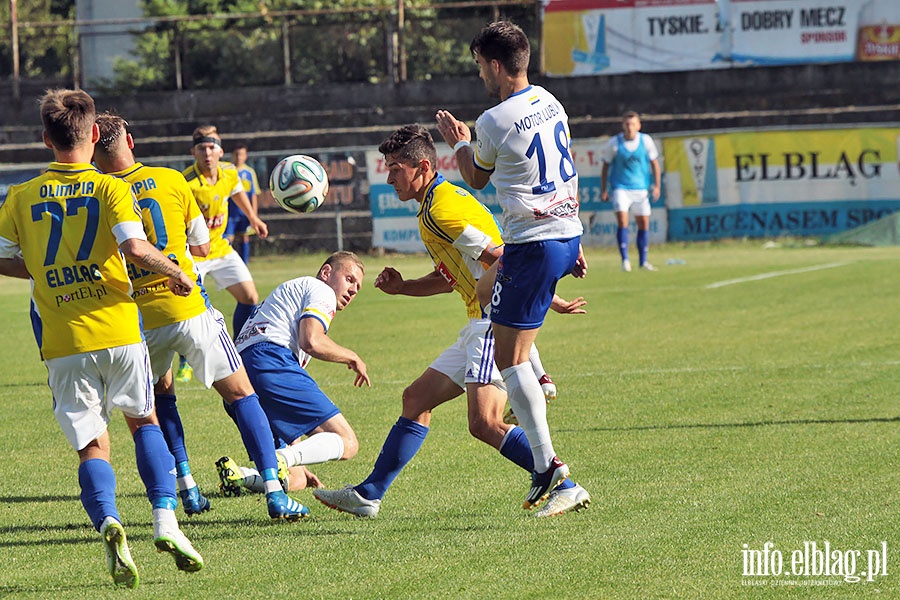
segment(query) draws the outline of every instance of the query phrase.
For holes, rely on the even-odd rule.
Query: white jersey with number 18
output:
[[[578,178],[571,152],[571,141],[567,116],[561,104],[551,93],[539,86],[528,86],[485,112],[476,120],[475,166],[491,173],[491,181],[497,190],[498,200],[502,210],[501,223],[505,243],[520,243],[551,239],[569,239],[583,234],[583,226],[578,215]]]

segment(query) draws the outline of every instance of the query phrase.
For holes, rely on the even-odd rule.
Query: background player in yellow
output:
[[[375,286],[388,294],[426,296],[457,291],[466,306],[468,319],[455,344],[446,350],[402,393],[402,414],[390,431],[370,475],[359,485],[336,490],[315,489],[313,495],[327,506],[361,516],[374,517],[379,513],[381,501],[394,479],[419,450],[428,432],[432,409],[466,392],[468,406],[469,431],[477,438],[500,451],[502,455],[529,472],[533,470],[532,452],[524,431],[519,427],[504,423],[502,417],[506,396],[501,378],[494,361],[490,319],[485,315],[476,293],[476,283],[486,270],[503,252],[500,231],[491,213],[465,190],[452,184],[436,171],[437,155],[432,136],[422,125],[408,125],[399,129],[380,145],[379,150],[384,156],[388,179],[402,202],[414,199],[419,203],[418,217],[420,236],[434,264],[434,270],[419,278],[405,280],[397,270],[387,266],[376,278]],[[586,489],[568,480],[552,492],[560,500],[546,505],[556,507],[536,514],[542,516],[581,509],[591,501]],[[569,304],[558,298],[554,305],[582,306],[581,298]]]
[[[225,326],[224,316],[209,304],[204,290],[198,285],[196,295],[179,299],[159,286],[160,278],[155,274],[131,268],[136,299],[145,317],[145,333],[149,348],[156,393],[162,407],[160,418],[176,463],[184,508],[189,515],[209,510],[209,501],[201,495],[191,475],[184,443],[184,430],[177,410],[171,374],[171,365],[175,353],[180,351],[195,368],[198,379],[208,387],[213,385],[236,415],[235,419],[249,453],[262,461],[260,471],[265,471],[266,459],[274,467],[276,463],[272,434],[246,371]],[[167,168],[146,166],[135,162],[132,151],[134,139],[126,132],[124,119],[115,115],[105,114],[97,118],[101,137],[95,156],[98,166],[131,182],[145,219],[145,225],[156,245],[178,261],[182,269],[196,277],[188,248],[201,255],[208,251],[209,232],[187,185],[180,173]],[[267,507],[271,517],[295,520],[306,516],[308,509],[285,495],[272,469],[261,477],[267,496]]]
[[[193,133],[192,155],[196,161],[183,172],[210,230],[210,250],[208,256],[198,259],[197,264],[203,282],[208,288],[210,277],[221,288],[227,289],[237,301],[232,320],[232,333],[235,338],[259,300],[259,295],[249,270],[244,262],[224,236],[228,220],[228,202],[230,197],[239,206],[261,238],[267,238],[268,232],[266,224],[259,219],[245,192],[237,170],[233,164],[220,160],[224,153],[221,138],[214,125],[200,125]],[[176,379],[184,381],[191,379],[190,371],[182,359]]]
[[[113,408],[121,409],[133,436],[138,469],[153,509],[154,543],[159,550],[173,554],[178,569],[195,572],[203,566],[202,558],[180,530],[174,512],[176,504],[174,465],[154,410],[147,349],[142,337],[138,308],[130,296],[131,287],[123,256],[142,269],[159,273],[170,292],[187,298],[193,291],[195,282],[147,240],[134,198],[126,181],[101,174],[90,162],[99,133],[93,99],[83,91],[51,90],[41,100],[44,145],[53,150],[54,160],[43,175],[10,188],[6,202],[0,208],[0,273],[22,277],[22,260],[33,281],[33,300],[38,317],[35,332],[48,373],[56,419],[79,457],[78,474],[82,503],[105,545],[108,569],[115,583],[135,587],[140,582],[116,505],[114,472],[110,464],[110,440],[107,428]]]

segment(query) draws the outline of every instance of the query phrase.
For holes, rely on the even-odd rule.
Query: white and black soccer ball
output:
[[[301,214],[311,212],[323,204],[329,189],[329,181],[324,167],[315,159],[306,155],[299,154],[286,157],[279,161],[272,171],[270,177],[270,189],[274,199],[281,207],[290,212]]]

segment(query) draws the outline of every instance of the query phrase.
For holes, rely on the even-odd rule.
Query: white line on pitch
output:
[[[753,276],[721,281],[707,285],[705,289],[713,289],[735,284],[761,280],[780,276],[804,273],[845,266],[851,264],[851,260],[831,263],[804,268],[770,272]]]

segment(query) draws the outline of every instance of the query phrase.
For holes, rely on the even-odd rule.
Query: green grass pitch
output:
[[[559,290],[564,297],[584,296],[589,301],[587,316],[550,315],[538,340],[544,363],[559,387],[559,399],[547,409],[555,447],[594,499],[588,511],[540,521],[519,508],[529,485],[527,475],[467,433],[463,399],[437,408],[423,449],[390,489],[377,520],[362,520],[324,508],[307,489],[294,495],[313,511],[308,522],[270,523],[262,496],[221,497],[213,463],[223,453],[244,457],[240,439],[214,393],[193,382],[178,389],[194,476],[213,504],[212,512],[188,519],[178,510],[182,526],[207,561],[201,573],[183,574],[153,548],[151,518],[124,421],[117,415],[111,426],[119,505],[142,581],[137,591],[115,589],[105,569],[103,549],[79,502],[75,455],[57,426],[28,318],[28,284],[10,279],[0,280],[0,311],[4,316],[0,371],[0,598],[394,598],[515,599],[803,598],[900,597],[900,455],[898,451],[900,420],[900,254],[896,248],[766,247],[760,241],[650,248],[659,272],[621,273],[614,249],[590,249],[587,280],[564,279]],[[382,266],[392,265],[411,278],[431,268],[425,256],[369,256],[363,292],[334,322],[330,336],[357,351],[367,363],[374,387],[356,390],[346,367],[313,361],[309,370],[345,413],[360,439],[360,454],[353,460],[312,467],[330,488],[361,481],[368,473],[387,432],[399,414],[401,392],[454,339],[466,316],[455,294],[429,298],[389,297],[371,286]],[[282,280],[315,272],[325,255],[257,258],[250,264],[262,296]],[[813,542],[819,550],[829,543],[831,576],[791,572]],[[848,583],[851,557],[858,577],[872,555],[879,574]],[[212,291],[213,301],[228,317],[235,303],[225,292]],[[781,575],[747,575],[747,558],[754,568],[781,566]]]

